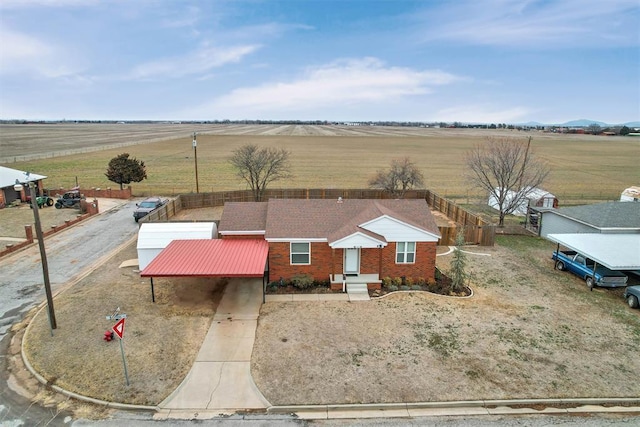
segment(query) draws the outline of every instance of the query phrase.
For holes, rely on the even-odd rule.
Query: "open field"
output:
[[[554,270],[549,256],[554,246],[543,239],[510,236],[498,238],[495,248],[469,248],[492,256],[468,255],[474,296],[463,300],[424,293],[402,293],[366,303],[332,302],[266,303],[261,310],[252,359],[252,374],[260,390],[272,404],[426,401],[506,398],[601,397],[639,397],[640,388],[632,373],[640,370],[640,311],[630,309],[621,298],[621,290],[587,289],[583,281],[567,273]],[[52,383],[92,397],[139,404],[157,404],[172,392],[189,370],[215,312],[224,284],[210,279],[161,278],[155,281],[157,304],[150,302],[149,280],[141,280],[134,267],[117,268],[121,262],[137,256],[133,244],[77,284],[55,298],[59,329],[50,337],[45,311],[35,316],[24,347],[33,366]],[[106,343],[100,337],[112,324],[103,317],[116,305],[128,314],[126,350],[131,386],[126,388],[117,342]],[[449,255],[436,258],[439,266],[447,271]],[[212,220],[220,212],[211,210],[209,216]],[[196,216],[207,216],[202,209]]]
[[[392,158],[407,156],[420,166],[426,178],[426,187],[446,197],[463,201],[483,199],[484,195],[473,189],[465,175],[465,153],[475,145],[484,142],[488,136],[533,137],[534,152],[549,163],[552,171],[545,188],[558,196],[562,205],[603,200],[617,200],[622,189],[640,182],[637,159],[640,154],[640,139],[583,135],[560,135],[537,132],[523,132],[503,130],[485,130],[327,126],[222,125],[200,125],[197,150],[200,192],[241,189],[246,188],[227,161],[233,150],[247,143],[284,148],[290,151],[294,178],[273,183],[272,188],[363,188],[376,169],[386,168]],[[3,164],[10,167],[48,175],[45,185],[49,188],[71,187],[77,176],[81,185],[87,187],[115,187],[104,175],[109,160],[124,151],[145,162],[149,178],[143,182],[133,184],[134,194],[139,196],[153,194],[168,195],[195,191],[194,154],[191,144],[192,125],[168,125],[155,133],[142,130],[137,134],[138,125],[103,125],[95,135],[103,135],[93,143],[94,134],[81,130],[94,125],[51,125],[36,136],[33,126],[1,126],[2,156],[17,152],[59,152],[76,148],[82,150],[104,148],[112,144],[135,141],[135,145],[51,158]],[[24,142],[30,139],[40,141],[34,148]],[[19,136],[26,131],[30,137]],[[118,129],[118,135],[109,126]]]

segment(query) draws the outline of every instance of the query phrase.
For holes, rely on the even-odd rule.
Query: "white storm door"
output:
[[[344,274],[359,274],[360,258],[360,248],[344,248]]]

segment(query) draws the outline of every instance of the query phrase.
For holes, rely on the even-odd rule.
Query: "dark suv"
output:
[[[142,218],[161,206],[165,205],[169,201],[166,199],[162,199],[158,197],[149,197],[141,202],[136,204],[136,209],[133,214],[134,219],[137,223],[141,217]]]

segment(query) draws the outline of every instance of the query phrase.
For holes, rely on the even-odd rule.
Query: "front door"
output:
[[[355,275],[359,274],[360,260],[360,248],[345,248],[344,251],[344,275]]]

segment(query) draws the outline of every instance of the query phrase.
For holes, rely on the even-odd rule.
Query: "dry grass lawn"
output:
[[[0,210],[0,243],[3,243],[2,237],[20,238],[25,239],[25,225],[30,225],[34,226],[34,214],[28,204],[23,203],[16,207],[8,207]],[[44,232],[51,226],[64,224],[64,221],[74,219],[80,213],[78,209],[65,208],[63,209],[57,209],[53,207],[47,207],[39,209],[39,214],[43,230]],[[34,229],[34,238],[35,236],[35,227]]]
[[[402,293],[366,303],[331,302],[317,303],[267,303],[262,307],[252,361],[253,379],[267,399],[274,405],[436,401],[479,399],[586,397],[639,397],[640,389],[634,373],[640,369],[640,312],[629,309],[620,296],[621,290],[598,289],[590,293],[583,282],[567,273],[555,271],[549,258],[552,248],[548,242],[527,237],[504,237],[495,248],[473,248],[477,252],[489,253],[491,257],[468,255],[475,296],[467,299],[456,299],[421,293]],[[438,264],[446,270],[449,257],[438,257]]]
[[[156,304],[152,303],[149,280],[140,278],[139,274],[130,267],[118,268],[121,262],[137,257],[135,243],[90,275],[55,299],[55,308],[58,327],[51,338],[45,309],[33,320],[29,333],[25,335],[25,348],[31,365],[50,382],[71,391],[99,399],[135,404],[154,405],[166,398],[180,383],[189,371],[206,333],[225,285],[214,279],[155,279]],[[103,335],[115,322],[104,319],[117,307],[127,314],[124,344],[131,386],[126,386],[118,341],[107,342],[102,339]]]
[[[629,309],[621,297],[622,289],[589,291],[582,281],[564,272],[554,271],[549,256],[553,246],[540,239],[510,236],[500,237],[495,248],[469,248],[492,256],[468,255],[475,296],[467,299],[455,299],[423,293],[402,293],[365,303],[330,302],[316,303],[268,303],[262,306],[252,360],[252,374],[260,390],[272,404],[308,404],[431,401],[506,398],[598,397],[639,397],[640,387],[632,374],[640,369],[640,311]],[[90,397],[128,403],[157,405],[177,387],[188,372],[207,331],[223,290],[223,284],[207,279],[155,281],[157,304],[151,303],[149,282],[131,268],[118,268],[121,262],[137,257],[133,245],[55,299],[59,327],[51,338],[44,310],[34,320],[24,342],[29,361],[49,382]],[[124,346],[132,385],[126,388],[118,343],[102,341],[103,333],[115,323],[104,319],[118,305],[127,315]],[[212,218],[199,209],[180,219]],[[438,257],[438,264],[446,271],[450,256]]]

